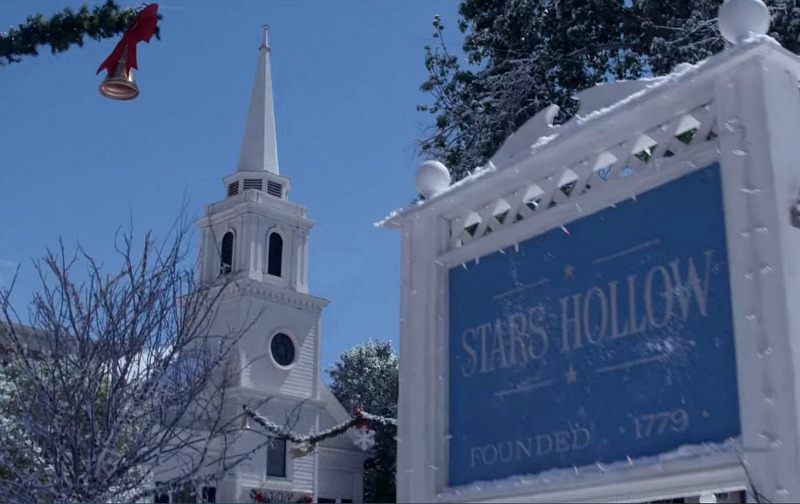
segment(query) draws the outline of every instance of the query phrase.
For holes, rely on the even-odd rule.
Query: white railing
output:
[[[461,216],[449,221],[449,249],[458,248],[522,221],[537,217],[557,206],[569,203],[579,205],[582,197],[590,191],[604,190],[610,185],[630,181],[657,170],[667,170],[678,163],[673,162],[717,138],[713,101],[709,101],[690,110],[662,121],[641,133],[631,134],[629,138],[599,151],[590,152],[577,162],[546,176],[532,180],[523,180],[518,188],[464,212]]]

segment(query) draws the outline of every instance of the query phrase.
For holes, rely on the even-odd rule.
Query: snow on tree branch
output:
[[[233,285],[228,279],[212,285],[196,285],[192,269],[185,269],[187,223],[181,220],[173,230],[171,240],[158,245],[149,233],[138,246],[131,232],[118,235],[116,246],[121,267],[110,276],[83,247],[71,254],[62,242],[36,265],[42,285],[30,307],[30,326],[23,325],[10,301],[11,288],[0,290],[0,342],[5,350],[0,371],[0,467],[0,502],[112,502],[141,499],[150,494],[222,477],[265,445],[267,440],[243,450],[235,444],[241,433],[239,415],[230,415],[228,389],[238,378],[237,343],[255,321],[222,329],[215,322],[222,297]],[[159,472],[162,468],[174,469],[167,478]]]
[[[507,138],[536,113],[553,104],[561,109],[557,123],[567,120],[578,108],[573,96],[579,91],[607,81],[632,79],[669,73],[678,63],[695,63],[723,50],[725,43],[717,28],[717,11],[722,0],[683,2],[644,0],[634,2],[569,0],[556,2],[540,0],[463,0],[460,5],[458,27],[463,39],[460,52],[453,51],[454,44],[444,42],[448,35],[442,19],[437,16],[433,22],[434,44],[426,47],[424,61],[429,76],[420,89],[432,99],[417,109],[433,115],[433,122],[418,143],[419,154],[442,161],[451,171],[455,181],[485,164]],[[766,0],[772,18],[770,35],[790,51],[800,54],[800,0]]]

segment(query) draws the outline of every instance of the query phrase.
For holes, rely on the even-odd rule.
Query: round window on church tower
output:
[[[277,333],[272,338],[270,345],[270,351],[273,359],[278,366],[286,367],[290,366],[295,360],[295,346],[293,340],[287,335],[283,333]]]

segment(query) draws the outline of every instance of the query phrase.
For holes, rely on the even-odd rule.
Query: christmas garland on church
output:
[[[76,12],[69,7],[47,19],[41,13],[28,17],[26,23],[10,28],[7,33],[0,32],[0,64],[20,62],[23,56],[38,56],[38,46],[50,46],[52,54],[64,52],[74,45],[83,46],[85,36],[98,41],[115,37],[126,32],[136,20],[140,9],[122,8],[112,0],[107,0],[103,5],[94,7],[91,12],[87,4],[82,5]],[[156,38],[160,38],[157,27],[155,33]],[[159,13],[158,20],[162,17]]]
[[[321,432],[310,435],[303,435],[293,432],[285,426],[279,425],[260,415],[248,406],[242,405],[245,415],[276,437],[291,441],[295,446],[292,450],[292,456],[301,457],[311,452],[319,442],[341,435],[354,427],[361,435],[357,444],[364,451],[374,444],[372,424],[376,424],[385,427],[397,427],[397,419],[368,413],[360,409],[356,409],[354,415],[348,420]]]

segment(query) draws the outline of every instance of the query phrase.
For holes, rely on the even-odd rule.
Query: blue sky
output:
[[[0,68],[0,282],[7,282],[17,263],[22,265],[13,302],[21,307],[39,285],[32,263],[63,236],[71,247],[78,241],[112,270],[118,265],[113,248],[114,231],[132,222],[139,237],[150,228],[163,238],[187,195],[191,219],[201,216],[204,206],[225,196],[221,178],[235,172],[264,23],[269,23],[280,173],[293,179],[290,200],[306,205],[316,225],[310,237],[310,282],[312,293],[333,300],[323,318],[323,367],[330,365],[341,352],[366,339],[392,340],[397,349],[399,322],[399,232],[373,228],[372,223],[414,199],[413,175],[418,162],[413,143],[433,121],[414,107],[430,100],[418,90],[426,75],[423,46],[433,42],[431,20],[438,13],[448,27],[451,48],[461,43],[456,28],[457,0],[357,0],[233,1],[171,0],[160,4],[162,39],[139,45],[139,99],[120,103],[103,98],[96,90],[103,77],[94,73],[117,42],[87,40],[85,46],[52,56],[46,47],[40,55]],[[40,12],[48,17],[67,6],[78,7],[81,1],[1,0],[0,27],[22,24],[28,15]]]

